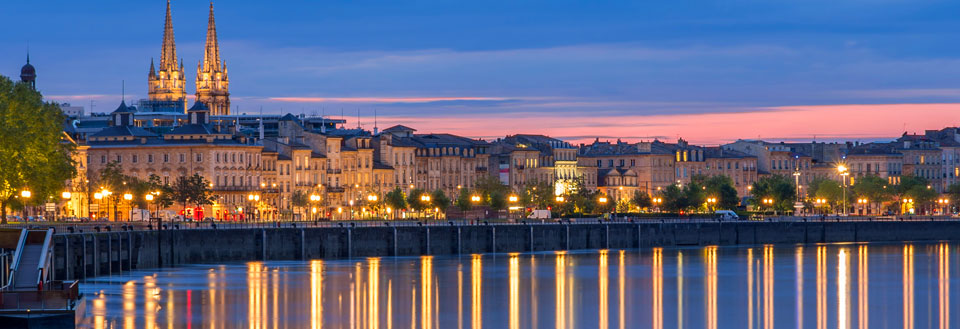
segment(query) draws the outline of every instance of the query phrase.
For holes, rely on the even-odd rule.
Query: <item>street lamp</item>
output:
[[[557,202],[561,202],[561,203],[565,201],[564,197],[562,196],[557,196],[556,199]]]
[[[848,169],[844,164],[839,164],[841,165],[838,165],[837,169],[842,179],[843,185],[843,211],[845,214],[847,210],[846,207],[846,189],[847,187],[846,178],[849,174]]]
[[[475,203],[479,203],[481,201],[481,197],[477,195],[473,195],[472,197],[471,195],[471,201]]]
[[[652,203],[656,206],[658,213],[660,210],[660,205],[663,201],[664,200],[660,197],[656,197],[651,199]]]
[[[21,190],[20,196],[23,198],[30,198],[32,194],[31,191],[27,190],[23,190],[22,192]]]

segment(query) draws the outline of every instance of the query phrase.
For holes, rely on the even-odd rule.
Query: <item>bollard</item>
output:
[[[162,227],[163,230],[167,230],[168,228],[167,224],[164,224]]]
[[[344,223],[338,223],[338,226],[342,228],[343,226],[344,228],[343,224]]]
[[[178,230],[180,229],[180,225],[179,224],[175,224],[174,227],[177,231]],[[199,228],[199,225],[198,226]]]
[[[152,224],[148,224],[147,227],[148,230],[153,230]]]
[[[387,227],[391,226],[390,225],[390,223],[388,222],[384,222],[384,225]]]
[[[296,228],[297,227],[296,224],[297,223],[293,223],[291,224],[292,228]]]
[[[74,233],[74,227],[70,226],[71,227],[67,227],[68,232],[70,233]]]
[[[423,226],[423,223],[418,221],[417,224],[417,226]]]
[[[217,227],[218,226],[214,223],[211,223],[211,227],[212,229],[216,229]]]
[[[95,226],[94,229],[98,232],[102,231],[101,230],[100,226]]]
[[[356,227],[356,223],[355,222],[351,222],[350,224],[351,228],[352,228]]]
[[[452,221],[448,221],[448,222],[450,226],[454,226],[454,222]]]
[[[107,225],[106,227],[105,225],[105,229],[107,232],[111,232],[112,230],[112,226]]]

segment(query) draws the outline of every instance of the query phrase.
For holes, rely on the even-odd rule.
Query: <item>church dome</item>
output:
[[[36,77],[36,71],[34,67],[29,62],[29,58],[27,62],[21,69],[21,73],[20,76],[22,81],[27,82],[34,81]]]

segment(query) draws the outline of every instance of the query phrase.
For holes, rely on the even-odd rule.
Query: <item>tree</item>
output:
[[[455,202],[456,207],[461,211],[465,211],[469,210],[472,206],[471,201],[472,203],[470,192],[465,188],[460,189],[458,196]]]
[[[691,211],[699,209],[705,209],[706,196],[705,187],[696,182],[692,182],[684,186],[677,184],[670,185],[660,191],[660,196],[663,200],[662,207],[666,211],[670,212]]]
[[[528,185],[521,191],[520,195],[521,203],[525,206],[529,206],[538,209],[545,209],[551,205],[555,200],[554,190],[552,184],[544,182],[536,182],[536,183]]]
[[[408,196],[406,201],[410,208],[416,211],[420,212],[424,211],[430,207],[430,203],[428,203],[421,199],[426,193],[424,190],[417,188],[411,190]]]
[[[174,203],[173,192],[171,187],[162,183],[161,177],[155,174],[151,174],[148,179],[147,183],[148,189],[147,193],[150,193],[154,194],[154,198],[153,202],[155,207],[159,209],[165,208],[170,206]],[[157,214],[158,218],[159,214]]]
[[[626,212],[630,210],[628,209],[624,210],[620,208],[620,202],[609,197],[606,193],[596,193],[597,201],[595,208],[594,208],[596,212],[602,214],[615,211],[620,212]],[[605,202],[600,202],[601,199],[605,199]],[[626,201],[625,199],[620,201]]]
[[[114,220],[117,220],[118,210],[118,206],[122,199],[122,195],[127,189],[126,184],[129,177],[123,174],[123,170],[119,163],[114,161],[111,161],[103,168],[98,172],[101,189],[109,192],[109,194],[102,197],[109,199],[113,206],[113,210]]]
[[[45,200],[52,195],[58,195],[63,189],[67,180],[74,177],[76,173],[72,156],[74,145],[63,141],[62,125],[65,117],[57,104],[43,101],[42,95],[25,83],[15,83],[6,77],[0,75],[0,223],[7,223],[6,207],[25,189],[31,190],[33,200]]]
[[[299,208],[302,212],[305,208],[309,206],[309,195],[305,192],[300,190],[296,190],[291,196],[291,200],[290,201],[291,205],[294,209]]]
[[[843,198],[844,196],[843,187],[838,181],[821,178],[817,178],[810,183],[807,192],[809,197],[816,199],[823,199],[827,201],[826,206],[833,207],[843,204]],[[849,202],[850,196],[847,196]]]
[[[214,197],[208,181],[202,176],[197,173],[192,176],[188,177],[181,176],[177,178],[172,187],[172,199],[179,203],[182,209],[186,209],[186,205],[189,204],[199,207],[213,203]]]
[[[960,199],[960,183],[954,183],[950,185],[946,189],[945,193],[949,196],[950,203],[953,204],[957,204]]]
[[[181,176],[176,179],[171,187],[171,195],[173,200],[177,202],[181,206],[181,210],[185,210],[187,205],[191,200],[191,185],[188,177]]]
[[[775,212],[786,212],[791,210],[796,199],[796,188],[793,181],[781,175],[772,175],[761,179],[754,183],[752,190],[752,201],[755,206],[765,209],[770,208]],[[762,199],[773,199],[773,205],[766,205],[762,203]]]
[[[882,209],[884,203],[890,201],[893,192],[887,186],[887,182],[885,179],[871,175],[857,178],[855,185],[851,186],[854,194],[862,198],[866,198],[870,204],[878,204]]]
[[[717,202],[715,206],[718,209],[734,209],[738,206],[740,202],[738,194],[732,179],[725,175],[718,175],[709,177],[702,175],[696,175],[690,180],[706,188],[704,191],[707,197],[717,198]]]
[[[400,187],[396,187],[395,189],[385,195],[386,199],[385,201],[388,206],[394,208],[392,209],[398,211],[407,207],[406,201],[405,199],[406,197]]]
[[[653,205],[651,196],[645,191],[637,190],[631,198],[631,203],[637,207],[643,209],[648,209]]]
[[[447,197],[443,191],[438,189],[432,193],[431,197],[431,201],[434,207],[438,208],[441,211],[445,211],[451,205],[451,201],[449,197]]]

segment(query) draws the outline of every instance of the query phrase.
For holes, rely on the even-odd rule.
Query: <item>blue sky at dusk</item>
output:
[[[672,138],[685,137],[695,142],[717,143],[739,137],[777,139],[870,139],[956,124],[960,109],[960,1],[833,1],[426,1],[220,1],[215,3],[221,55],[229,67],[232,101],[241,113],[273,112],[344,114],[354,121],[359,109],[364,127],[372,128],[373,109],[377,109],[381,128],[396,122],[416,127],[422,132],[449,132],[488,139],[510,133],[542,133],[571,140]],[[120,101],[121,81],[125,79],[127,99],[145,98],[150,58],[159,58],[165,0],[137,1],[9,1],[0,6],[0,19],[6,26],[0,36],[0,75],[17,76],[28,46],[38,73],[38,88],[50,99],[88,106],[94,99],[97,112],[113,110]],[[191,95],[197,60],[201,59],[207,20],[207,1],[172,1],[178,55],[183,58]]]

